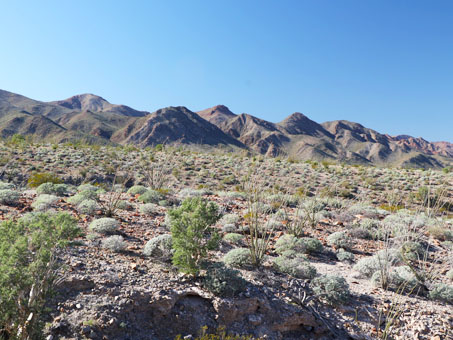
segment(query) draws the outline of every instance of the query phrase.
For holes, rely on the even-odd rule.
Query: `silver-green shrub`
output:
[[[14,190],[8,189],[2,189],[4,190],[0,190],[0,204],[9,205],[16,205],[18,202],[20,197],[20,193]]]
[[[172,246],[172,236],[169,234],[164,234],[153,238],[148,241],[145,245],[143,252],[145,256],[153,257],[158,258],[165,261],[171,259],[173,253]]]
[[[116,220],[112,218],[102,218],[94,220],[90,223],[89,228],[90,230],[95,232],[99,234],[112,234],[116,232],[119,227],[119,222]]]
[[[105,248],[110,250],[114,252],[121,252],[125,250],[127,245],[127,243],[125,242],[123,237],[118,235],[115,235],[108,237],[102,241],[102,246]]]
[[[231,267],[245,267],[251,265],[251,257],[250,250],[247,248],[237,248],[230,250],[223,258],[223,262],[227,265]]]
[[[314,279],[311,283],[311,287],[316,295],[321,299],[329,304],[334,305],[339,305],[347,303],[351,297],[348,284],[344,278],[340,276],[327,275],[323,275]]]

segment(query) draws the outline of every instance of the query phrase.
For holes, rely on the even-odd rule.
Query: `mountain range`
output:
[[[269,156],[286,156],[295,159],[325,160],[358,164],[437,168],[453,164],[453,144],[448,142],[432,142],[406,135],[390,136],[365,127],[360,124],[343,120],[332,121],[319,124],[298,111],[292,114],[279,123],[273,123],[245,113],[235,114],[223,105],[219,105],[196,113],[182,106],[162,108],[154,112],[139,111],[127,106],[111,104],[101,97],[91,94],[76,95],[65,100],[46,102],[38,101],[0,89],[0,137],[7,138],[17,133],[31,136],[36,140],[44,140],[59,142],[82,140],[93,143],[110,144],[131,144],[143,147],[164,143],[178,143],[208,147],[221,146],[230,149],[243,149]]]

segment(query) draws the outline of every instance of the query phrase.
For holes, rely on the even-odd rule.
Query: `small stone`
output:
[[[83,334],[87,334],[91,332],[91,327],[87,325],[83,326],[81,330]]]
[[[260,325],[262,322],[262,317],[259,315],[256,314],[252,314],[248,316],[248,321],[254,326]]]

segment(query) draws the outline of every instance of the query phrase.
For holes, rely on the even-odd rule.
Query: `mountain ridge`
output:
[[[0,137],[7,138],[16,133],[30,135],[40,140],[66,141],[80,138],[97,142],[119,144],[132,144],[143,147],[164,143],[180,143],[188,145],[221,146],[233,149],[245,149],[269,156],[285,156],[298,159],[328,160],[362,164],[431,167],[440,167],[453,164],[453,144],[445,141],[437,142],[430,142],[421,137],[414,137],[407,135],[390,136],[365,127],[359,123],[342,120],[319,123],[312,120],[302,113],[295,112],[276,124],[246,113],[234,114],[226,105],[217,105],[195,113],[184,106],[162,108],[152,113],[136,110],[126,105],[112,104],[102,97],[88,93],[73,96],[63,100],[45,102],[34,100],[18,94],[0,90]]]

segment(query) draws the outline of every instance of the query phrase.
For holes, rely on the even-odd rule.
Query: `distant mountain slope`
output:
[[[185,107],[168,107],[159,110],[141,119],[140,125],[135,122],[131,122],[134,128],[125,127],[125,130],[130,130],[129,134],[123,142],[145,146],[153,145],[161,143],[168,143],[177,142],[185,144],[212,145],[228,145],[242,148],[245,146],[237,140],[227,135],[214,125],[210,123]]]
[[[81,94],[69,98],[65,100],[50,102],[47,104],[54,105],[64,107],[72,111],[74,111],[110,112],[120,114],[127,116],[138,117],[142,117],[150,113],[143,111],[138,111],[127,106],[123,105],[110,104],[110,103],[101,97],[91,94]]]
[[[261,154],[272,156],[286,156],[297,159],[327,160],[360,164],[389,165],[412,167],[441,167],[453,164],[453,144],[446,142],[431,142],[406,135],[390,136],[365,127],[358,123],[342,120],[327,122],[320,124],[297,112],[292,114],[279,123],[274,123],[243,113],[238,115],[232,112],[223,104],[195,113],[184,107],[167,107],[152,113],[136,110],[128,106],[112,104],[103,98],[92,94],[77,95],[64,100],[49,102],[42,102],[6,91],[0,90],[0,137],[7,138],[16,133],[33,136],[36,140],[46,140],[54,142],[77,140],[81,139],[97,143],[134,144],[143,147],[164,143],[180,143],[188,145],[213,146],[225,146],[235,148],[245,148]]]

